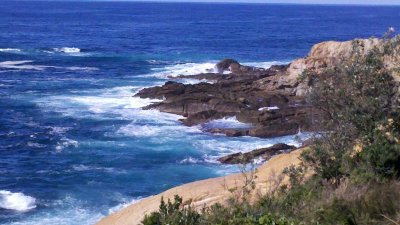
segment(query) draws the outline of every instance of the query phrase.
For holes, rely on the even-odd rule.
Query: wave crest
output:
[[[0,52],[12,52],[13,53],[20,52],[23,50],[16,48],[0,48]]]
[[[81,51],[81,49],[74,47],[62,47],[60,48],[54,48],[52,49],[56,52],[67,53],[80,53]]]
[[[185,63],[177,62],[176,64],[163,67],[155,68],[153,69],[153,73],[149,75],[155,77],[165,79],[169,77],[177,77],[183,75],[195,75],[205,73],[218,73],[218,71],[215,67],[218,61],[208,61],[210,62],[196,63]],[[250,66],[267,69],[274,65],[283,65],[289,63],[286,61],[270,61],[266,62],[246,62],[242,63],[243,65]],[[154,64],[159,61],[155,61]]]
[[[30,196],[24,195],[25,194],[19,192],[15,193],[8,191],[4,190],[0,190],[0,208],[18,211],[27,211],[36,208],[36,199]]]

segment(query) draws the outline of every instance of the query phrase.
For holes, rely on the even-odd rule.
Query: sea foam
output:
[[[36,208],[36,199],[30,196],[25,195],[22,193],[18,192],[14,193],[9,191],[4,190],[0,190],[0,208],[18,211],[27,211]]]
[[[118,174],[125,174],[128,172],[125,170],[119,170],[115,168],[111,167],[92,166],[90,166],[81,164],[77,165],[74,165],[72,166],[73,170],[81,172],[92,171],[102,171],[107,173]]]
[[[181,75],[195,75],[205,73],[218,73],[218,70],[216,69],[216,65],[219,61],[208,61],[210,62],[194,63],[179,63],[172,65],[164,66],[166,67],[153,68],[153,73],[145,76],[151,76],[159,78],[166,79],[169,77],[177,77]],[[251,66],[267,69],[274,65],[283,65],[289,63],[285,61],[270,61],[268,62],[245,62],[241,64]]]
[[[75,47],[60,47],[58,48],[53,48],[50,50],[43,50],[42,52],[50,54],[60,54],[70,56],[80,56],[78,57],[86,56],[90,56],[93,54],[91,53],[82,51],[82,49]]]
[[[182,125],[177,123],[177,121],[175,125],[161,124],[164,122],[161,120],[159,125],[142,125],[133,123],[122,127],[117,131],[117,134],[125,136],[146,137],[162,137],[166,138],[171,137],[177,137],[183,134],[194,133],[200,133],[201,131],[196,127],[186,127]]]
[[[81,51],[81,49],[74,47],[62,47],[60,48],[54,48],[52,49],[56,52],[69,53],[80,53]]]
[[[0,68],[8,69],[27,70],[43,70],[46,68],[48,68],[48,66],[36,65],[31,65],[30,63],[34,62],[30,60],[22,60],[20,61],[6,61],[0,62]]]
[[[227,117],[220,119],[211,121],[203,125],[204,128],[249,128],[253,126],[251,124],[243,123],[237,120],[235,116],[233,117]]]
[[[6,225],[56,225],[87,224],[94,224],[106,215],[97,210],[89,209],[85,204],[86,202],[82,200],[79,200],[75,197],[67,196],[63,199],[58,199],[54,201],[45,201],[43,204],[51,210],[45,211],[39,210],[29,217],[25,217],[19,220],[15,221],[11,221]]]
[[[204,73],[215,73],[217,72],[214,67],[217,62],[207,62],[203,63],[181,63],[173,65],[166,66],[161,68],[155,68],[153,69],[153,73],[148,76],[152,76],[165,79],[169,77],[177,77],[181,75],[194,75]]]
[[[10,52],[15,53],[22,52],[22,50],[17,48],[0,48],[0,52]]]
[[[45,65],[37,65],[31,64],[35,61],[29,60],[20,60],[18,61],[6,61],[0,62],[0,68],[2,69],[21,70],[25,70],[42,71],[46,69],[66,70],[71,71],[81,71],[90,72],[98,70],[98,68],[94,67],[80,67],[76,66],[66,67],[53,66]],[[9,72],[11,71],[6,71]]]
[[[111,214],[119,211],[124,208],[128,207],[128,206],[136,203],[142,200],[144,198],[140,197],[138,197],[131,200],[124,200],[123,203],[117,205],[109,209],[108,213]]]
[[[57,144],[57,146],[55,147],[57,151],[60,151],[66,148],[74,147],[75,148],[79,146],[79,142],[75,140],[70,139],[63,137]]]

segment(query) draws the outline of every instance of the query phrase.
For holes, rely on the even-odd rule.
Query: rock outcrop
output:
[[[290,91],[276,83],[280,76],[283,76],[287,68],[286,66],[274,66],[268,69],[243,66],[232,60],[225,60],[216,65],[223,70],[234,65],[239,65],[240,71],[233,69],[229,75],[223,74],[202,74],[191,76],[191,78],[211,78],[217,82],[213,83],[183,84],[171,81],[167,82],[162,86],[143,89],[136,95],[143,98],[152,98],[163,99],[163,101],[145,107],[145,109],[156,109],[164,112],[177,114],[186,117],[181,121],[186,125],[190,126],[203,124],[212,120],[235,116],[238,121],[252,125],[249,129],[235,128],[205,128],[205,131],[216,133],[223,133],[229,136],[239,136],[248,135],[258,137],[272,137],[296,134],[300,130],[308,130],[311,126],[312,122],[309,118],[313,111],[306,103],[303,98],[298,98]]]
[[[223,74],[227,72],[236,75],[250,75],[254,76],[256,74],[260,75],[264,73],[267,69],[248,66],[242,65],[237,61],[233,59],[225,59],[217,63],[215,67],[218,72],[218,73]]]
[[[156,98],[164,100],[146,107],[146,109],[157,109],[161,111],[181,115],[186,118],[181,121],[189,126],[202,124],[217,119],[234,116],[241,122],[251,124],[251,128],[205,128],[207,132],[221,133],[231,136],[239,136],[248,135],[258,137],[272,137],[296,134],[299,130],[307,131],[324,116],[317,110],[309,106],[305,98],[311,87],[309,83],[299,78],[306,71],[311,71],[317,74],[357,55],[367,55],[373,48],[383,52],[388,42],[380,39],[362,39],[353,41],[341,42],[330,41],[316,44],[305,58],[298,59],[287,65],[273,66],[268,69],[259,68],[242,65],[234,59],[224,59],[215,66],[217,73],[209,73],[190,76],[190,78],[211,80],[215,83],[183,84],[170,81],[159,87],[147,88],[140,91],[137,96],[145,98]],[[391,71],[395,81],[400,84],[400,44],[394,43],[390,53],[384,54],[383,60],[386,67]],[[399,96],[394,97],[394,101],[399,101]],[[189,76],[182,76],[178,78],[186,78]]]
[[[311,71],[317,74],[328,68],[334,67],[345,61],[348,61],[358,55],[367,56],[372,50],[376,50],[382,53],[383,57],[383,61],[386,69],[390,71],[395,81],[399,83],[400,81],[400,43],[400,38],[398,37],[391,40],[385,40],[376,38],[364,39],[357,39],[350,41],[340,42],[334,41],[330,41],[319,43],[313,46],[309,54],[304,58],[297,59],[290,64],[286,72],[286,77],[282,82],[290,86],[296,86],[296,91],[295,89],[296,96],[305,96],[309,88],[308,83],[302,83],[298,81],[299,76],[305,71]],[[389,51],[384,48],[390,48]]]

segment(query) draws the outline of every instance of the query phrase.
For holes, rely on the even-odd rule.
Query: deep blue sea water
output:
[[[266,67],[275,63],[283,63],[305,55],[313,44],[326,40],[345,40],[361,37],[380,36],[391,26],[399,28],[400,7],[275,5],[160,3],[54,2],[15,2],[1,0],[0,5],[0,224],[90,224],[131,202],[186,182],[222,175],[235,171],[236,167],[220,165],[214,161],[217,156],[240,150],[249,150],[279,142],[296,143],[296,137],[286,137],[266,140],[248,137],[232,138],[202,133],[199,127],[190,128],[180,125],[178,116],[139,109],[152,101],[131,97],[141,88],[161,84],[167,80],[167,75],[192,74],[212,69],[214,63],[225,57],[231,57],[250,64]],[[231,117],[207,125],[212,126],[244,126]],[[196,82],[187,78],[181,82]]]

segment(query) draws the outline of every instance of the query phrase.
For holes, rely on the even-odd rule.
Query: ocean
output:
[[[220,156],[239,151],[247,151],[281,142],[298,145],[298,140],[310,134],[300,133],[298,135],[271,139],[248,137],[233,138],[201,132],[201,126],[187,127],[180,124],[178,116],[140,108],[156,100],[132,97],[142,88],[164,84],[169,76],[190,75],[213,70],[214,64],[225,57],[234,58],[245,64],[268,68],[272,64],[285,64],[296,58],[305,56],[313,44],[327,40],[349,40],[354,38],[381,37],[389,27],[398,27],[400,19],[400,7],[288,5],[248,4],[177,3],[9,1],[0,2],[0,224],[77,225],[93,224],[101,218],[135,201],[187,182],[229,174],[239,170],[234,166],[221,165],[215,160]],[[248,126],[231,117],[206,124],[212,127]],[[179,82],[196,83],[194,79],[184,79]]]

